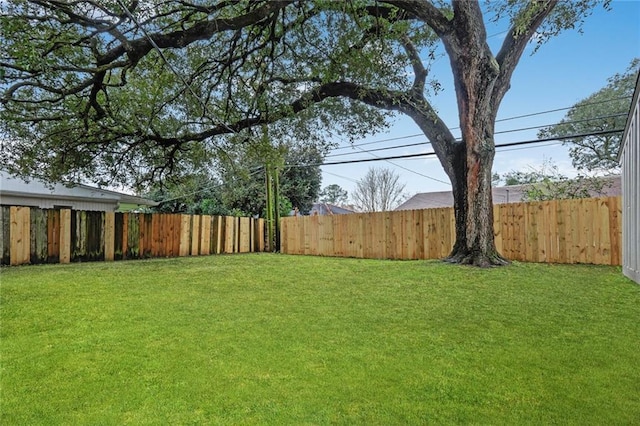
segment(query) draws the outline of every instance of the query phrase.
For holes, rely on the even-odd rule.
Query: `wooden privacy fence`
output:
[[[597,198],[494,205],[494,231],[497,250],[509,259],[522,261],[560,263],[584,263],[614,265],[621,265],[621,197]],[[281,253],[368,258],[405,259],[436,259],[448,256],[456,239],[453,208],[437,208],[433,209],[325,216],[292,217],[283,219],[281,229]]]
[[[218,254],[225,253],[240,253],[265,251],[264,220],[243,217],[167,214],[148,214],[63,210],[45,210],[29,207],[2,207],[0,209],[0,250],[2,264],[18,265],[29,263],[64,263],[89,260],[93,261]]]

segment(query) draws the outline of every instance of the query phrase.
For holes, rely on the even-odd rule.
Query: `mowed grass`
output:
[[[2,268],[1,273],[1,424],[439,424],[636,424],[640,418],[640,287],[621,275],[620,268],[516,263],[509,267],[483,270],[425,261],[385,261],[256,254],[159,260]]]

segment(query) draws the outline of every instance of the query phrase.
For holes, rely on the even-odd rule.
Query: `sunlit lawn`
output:
[[[0,423],[7,425],[67,424],[433,424],[450,423],[505,424],[636,424],[640,418],[640,287],[622,276],[619,268],[528,264],[485,270],[421,261],[401,262],[257,254],[160,260],[3,268],[1,274],[1,330]]]

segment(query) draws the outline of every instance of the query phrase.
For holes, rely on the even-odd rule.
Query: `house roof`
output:
[[[28,181],[15,177],[4,171],[0,171],[0,195],[11,195],[29,198],[45,198],[61,200],[97,201],[110,202],[116,204],[134,204],[139,205],[154,206],[159,203],[148,199],[114,191],[97,188],[82,184],[78,184],[71,186],[67,186],[60,183],[49,185],[41,180],[35,179]]]
[[[346,214],[350,214],[355,212],[353,210],[326,203],[314,203],[308,215],[325,215]]]
[[[396,208],[395,210],[412,210],[434,208],[449,207],[453,207],[453,196],[451,191],[439,191],[441,192],[418,193]],[[521,202],[527,185],[510,185],[512,186],[493,187],[492,192],[493,200],[494,204],[514,203]],[[621,179],[619,175],[602,177],[608,181],[603,188],[600,194],[594,192],[591,196],[617,196],[621,194]]]

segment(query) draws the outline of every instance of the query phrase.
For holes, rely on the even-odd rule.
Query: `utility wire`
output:
[[[366,151],[361,148],[357,148],[360,149],[364,152],[368,153],[377,159],[382,160],[383,160],[394,166],[415,174],[426,178],[437,182],[442,183],[449,185],[451,183],[429,176],[421,173],[405,167],[393,162],[388,159],[384,159],[374,154],[369,151]]]
[[[563,143],[564,142],[558,141],[557,142],[541,143],[540,145],[536,146],[523,146],[511,148],[503,149],[497,152],[503,152],[516,151],[520,150],[537,148],[549,146],[559,145]]]
[[[542,147],[560,145],[564,142],[558,141],[555,142],[550,142],[546,143],[534,144],[537,146],[529,146],[529,145],[512,148],[503,149],[499,149],[497,152],[501,153],[503,152],[516,151],[528,149],[537,149]],[[415,158],[410,158],[406,159],[407,161],[414,160],[422,160],[422,158],[417,157]]]
[[[360,147],[355,147],[362,150],[361,152],[369,153],[387,150],[397,149],[418,146],[424,146],[432,144],[428,141],[424,141],[420,142],[414,143],[409,144],[397,145],[392,146],[366,150],[361,149]],[[343,153],[326,155],[325,158],[330,158],[358,154],[358,152],[349,152],[347,153]]]
[[[500,119],[496,120],[496,122],[501,122],[534,116],[540,115],[567,110],[574,108],[582,108],[588,106],[596,105],[616,101],[618,100],[631,99],[632,96],[624,96],[622,97],[614,98],[598,101],[577,105],[573,105],[569,107],[559,108],[540,112],[532,113]]]
[[[562,126],[580,123],[611,118],[623,116],[627,116],[629,112],[622,112],[624,113],[619,113],[603,116],[584,119],[569,121],[536,126],[499,131],[493,134],[500,134],[517,132],[536,129],[545,127],[558,126]]]
[[[610,118],[613,118],[627,115],[627,113],[618,113],[605,116],[596,117],[559,123],[548,124],[523,128],[505,130],[494,133],[499,134],[511,133],[535,129],[557,125],[557,126],[561,126],[574,124]],[[424,141],[420,142],[408,144],[397,145],[367,150],[362,150],[359,145],[354,145],[354,147],[359,149],[363,152],[374,152],[404,148],[425,145],[430,145],[431,141]],[[332,158],[341,156],[345,156],[357,154],[356,152],[349,152],[347,153],[330,154],[324,157],[327,158]],[[422,133],[421,136],[425,136]]]
[[[336,174],[331,172],[325,171],[323,169],[322,173],[325,173],[332,176],[344,179],[350,181],[354,183],[358,183],[358,180],[348,177]]]
[[[496,123],[508,121],[551,113],[553,112],[557,112],[574,108],[579,108],[621,100],[630,99],[632,96],[624,96],[622,97],[614,98],[577,105],[566,107],[530,113],[496,120]],[[414,134],[384,139],[345,146],[340,146],[333,149],[335,150],[348,149],[357,146],[365,146],[379,143],[412,138],[419,137],[424,137],[423,133]],[[460,129],[460,126],[450,128],[450,130],[455,130]],[[496,132],[496,134],[507,132],[506,130],[502,132]],[[553,124],[559,124],[558,122]],[[545,127],[544,125],[539,127]]]
[[[377,161],[414,158],[434,156],[436,152],[430,152],[426,153],[418,153],[412,154],[365,159],[349,160],[316,164],[296,165],[287,165],[290,167],[300,167],[323,166],[350,164]],[[553,141],[558,141],[576,138],[611,134],[623,132],[623,129],[615,129],[617,130],[612,130],[597,132],[578,134],[556,137],[531,140],[507,143],[496,145],[496,148],[500,148],[525,145]]]

